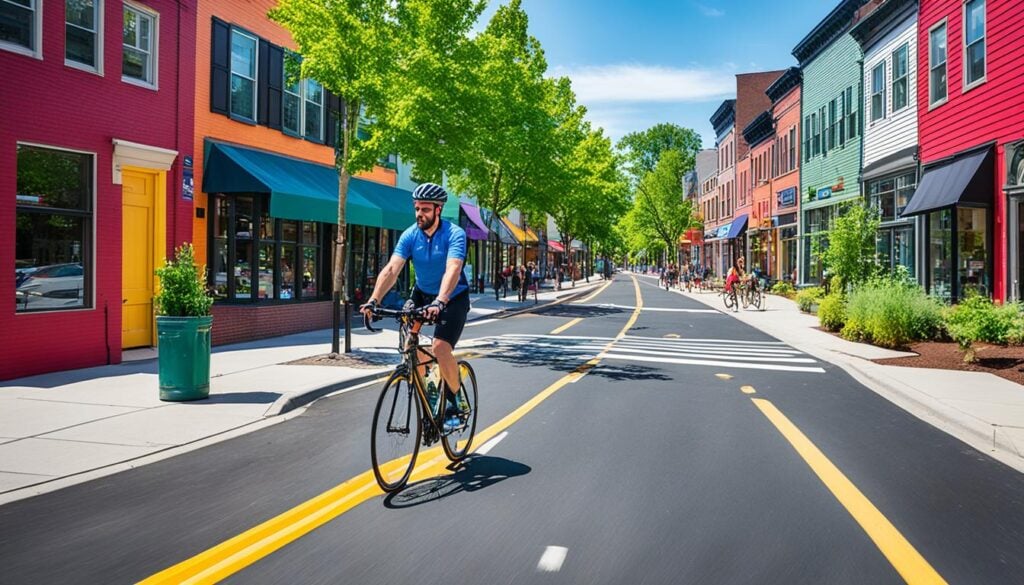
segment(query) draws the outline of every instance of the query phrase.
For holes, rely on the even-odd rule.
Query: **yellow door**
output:
[[[123,188],[122,291],[122,349],[153,345],[154,321],[153,303],[154,287],[154,256],[156,217],[156,197],[158,173],[132,170],[124,170],[122,174]]]

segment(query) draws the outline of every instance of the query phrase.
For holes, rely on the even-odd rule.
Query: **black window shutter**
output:
[[[225,22],[213,17],[212,30],[211,67],[211,112],[229,115],[230,85],[230,53],[231,43],[230,26]]]
[[[271,129],[282,130],[282,102],[283,80],[283,48],[272,44],[269,47],[269,57],[268,62],[269,72],[267,76],[267,90],[266,101],[268,113],[267,124]]]
[[[341,101],[339,97],[330,92],[325,89],[324,93],[325,97],[326,110],[325,123],[325,143],[329,146],[336,147],[340,138],[338,134],[338,120],[341,115]]]
[[[269,86],[268,82],[270,67],[270,43],[264,39],[259,39],[259,52],[257,72],[257,123],[261,125],[268,125],[268,92]]]

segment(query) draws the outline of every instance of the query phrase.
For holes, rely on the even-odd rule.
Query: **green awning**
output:
[[[402,189],[354,177],[350,179],[348,195],[349,199],[356,194],[379,208],[382,212],[380,223],[372,225],[395,230],[404,230],[412,225],[415,221],[411,192]]]
[[[338,176],[334,167],[315,163],[259,150],[207,140],[205,144],[203,183],[203,191],[207,193],[270,193],[270,215],[277,218],[323,222],[336,224],[338,219]],[[384,226],[385,215],[390,215],[351,187],[357,179],[352,180],[346,202],[346,223],[379,227]]]

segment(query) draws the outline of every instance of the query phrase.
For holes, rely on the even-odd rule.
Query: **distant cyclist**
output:
[[[424,182],[415,189],[412,196],[416,222],[402,233],[389,262],[380,273],[368,303],[359,308],[369,318],[383,295],[392,288],[407,261],[411,260],[415,271],[415,284],[411,299],[416,307],[425,307],[426,316],[436,322],[432,349],[438,363],[443,381],[449,390],[444,426],[449,430],[462,424],[458,414],[466,405],[456,404],[460,382],[459,368],[452,352],[463,331],[470,308],[469,286],[463,271],[467,250],[465,232],[458,226],[441,218],[441,211],[448,198],[446,191],[439,185]]]

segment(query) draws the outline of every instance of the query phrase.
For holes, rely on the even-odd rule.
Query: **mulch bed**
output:
[[[362,369],[378,369],[382,367],[397,365],[400,361],[400,355],[394,350],[384,352],[355,349],[352,353],[347,354],[341,353],[332,358],[332,354],[322,354],[288,362],[283,365],[310,365],[344,367]]]
[[[963,362],[963,355],[956,343],[948,342],[923,342],[912,344],[910,350],[918,356],[872,360],[876,363],[886,365],[981,372],[991,373],[1024,386],[1024,347],[1016,346],[1007,347],[996,345],[976,344],[978,362],[969,364]]]

